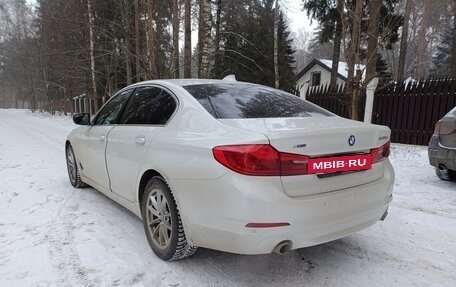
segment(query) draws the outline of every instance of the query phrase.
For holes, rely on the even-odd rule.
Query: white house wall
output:
[[[313,72],[321,72],[321,75],[320,86],[323,85],[330,84],[331,73],[329,71],[318,64],[315,64],[310,70],[299,79],[297,80],[296,85],[297,88],[300,93],[300,97],[305,98],[306,93],[310,85],[311,76]],[[345,85],[345,81],[338,77],[337,81],[337,85]]]

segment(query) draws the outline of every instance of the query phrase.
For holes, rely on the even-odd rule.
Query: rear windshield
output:
[[[189,85],[183,87],[212,115],[218,119],[262,118],[297,117],[331,116],[332,114],[325,110],[315,105],[290,94],[260,86],[245,84],[238,84],[219,83],[217,84],[209,84]]]

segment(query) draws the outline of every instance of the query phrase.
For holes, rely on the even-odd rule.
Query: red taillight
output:
[[[372,160],[372,164],[379,162],[387,158],[390,154],[390,141],[389,141],[380,147],[371,149]]]
[[[434,132],[435,134],[439,134],[440,133],[440,129],[441,121],[438,121],[435,125]]]
[[[438,121],[435,126],[434,133],[440,135],[447,135],[452,133],[456,131],[455,130],[444,125],[442,127],[442,125],[441,121]]]
[[[279,175],[280,169],[278,151],[269,145],[231,145],[229,146],[220,146],[213,148],[213,153],[216,160],[223,165],[232,170],[242,174],[268,176]]]
[[[294,154],[288,153],[280,153],[281,173],[281,175],[285,176],[294,175],[303,175],[308,174],[308,159],[309,157],[305,155]]]
[[[213,148],[213,154],[215,159],[220,163],[226,167],[241,174],[259,176],[303,175],[307,173],[307,163],[308,157],[304,155],[285,153],[281,153],[270,145],[264,144],[260,144],[258,145],[236,145],[220,146]]]

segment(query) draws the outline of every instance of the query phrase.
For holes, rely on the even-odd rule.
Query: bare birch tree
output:
[[[220,68],[221,61],[220,48],[221,34],[220,36],[221,20],[222,0],[217,0],[216,3],[216,23],[215,31],[214,56],[214,72],[215,78],[219,78],[221,73]]]
[[[87,6],[89,21],[89,40],[90,46],[89,50],[90,56],[91,72],[91,76],[92,94],[89,98],[90,100],[95,99],[94,104],[96,105],[90,111],[90,113],[94,114],[98,109],[97,98],[97,94],[96,73],[95,67],[94,48],[94,31],[93,33],[94,25],[94,19],[92,11],[92,4],[91,0],[87,0]]]
[[[198,78],[209,78],[209,52],[211,41],[211,5],[210,0],[200,0],[200,19],[199,36],[200,42],[198,43],[199,47],[200,55],[200,63],[198,67]]]
[[[134,11],[135,39],[135,60],[136,78],[136,82],[142,81],[141,80],[141,66],[140,62],[141,56],[140,41],[141,37],[140,32],[140,20],[141,16],[140,9],[140,0],[135,0],[134,5]]]
[[[400,47],[400,51],[398,63],[398,67],[396,81],[401,83],[404,79],[405,68],[405,64],[407,52],[407,44],[409,29],[409,21],[412,8],[413,4],[413,0],[405,0],[405,8],[404,19],[401,36]]]
[[[155,40],[154,21],[153,22],[154,10],[153,6],[154,4],[154,0],[147,0],[147,41],[148,53],[149,73],[149,77],[153,79],[157,77],[156,62]]]

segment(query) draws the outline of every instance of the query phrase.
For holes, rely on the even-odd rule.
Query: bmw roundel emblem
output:
[[[356,140],[355,136],[354,135],[350,135],[348,139],[348,143],[351,147],[352,146],[355,144]]]

